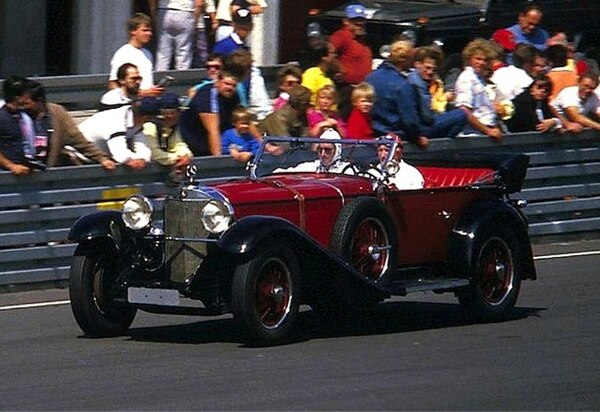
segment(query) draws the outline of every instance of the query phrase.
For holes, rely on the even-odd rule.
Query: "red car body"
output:
[[[268,140],[253,165],[252,178],[223,181],[206,187],[195,184],[193,178],[165,200],[163,229],[144,222],[146,200],[134,199],[125,205],[123,215],[116,212],[102,212],[81,218],[73,227],[69,237],[79,243],[72,269],[71,301],[77,321],[87,334],[99,336],[125,332],[137,309],[167,313],[219,314],[231,311],[241,327],[252,340],[271,343],[280,341],[290,335],[301,303],[307,303],[316,310],[330,314],[350,311],[349,307],[376,303],[392,295],[429,290],[454,292],[464,306],[484,319],[503,319],[516,302],[521,280],[536,278],[525,218],[510,195],[520,190],[529,161],[525,155],[474,155],[420,161],[416,166],[425,181],[419,190],[395,190],[388,185],[389,171],[396,165],[387,158],[377,173],[370,156],[380,144],[397,144],[387,141],[373,142],[339,141],[346,145],[338,160],[345,165],[341,172],[288,171],[268,162],[289,161],[312,164],[315,153],[310,150],[320,140],[300,139]],[[283,155],[269,155],[266,148],[274,144],[287,148]],[[201,307],[187,307],[180,303],[179,296],[202,302]],[[97,302],[109,302],[108,308],[100,307]],[[109,309],[115,312],[114,318],[107,319]]]

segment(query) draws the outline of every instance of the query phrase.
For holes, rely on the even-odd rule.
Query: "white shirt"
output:
[[[581,100],[579,96],[579,86],[571,86],[565,88],[559,92],[557,96],[552,100],[551,105],[557,109],[561,115],[565,115],[565,109],[569,107],[576,107],[579,113],[585,116],[595,113],[600,115],[600,99],[594,92],[585,100]]]
[[[106,105],[113,105],[126,104],[131,102],[132,100],[124,93],[123,89],[119,88],[115,88],[110,90],[103,94],[101,98],[101,104]]]
[[[336,161],[327,169],[322,165],[319,159],[312,161],[304,162],[292,167],[286,168],[279,168],[272,171],[275,173],[298,172],[317,172],[322,173],[326,172],[331,173],[341,173],[342,171],[349,163],[338,160]]]
[[[111,154],[115,161],[122,164],[132,159],[142,159],[146,161],[151,161],[151,151],[146,142],[145,137],[140,127],[134,127],[132,110],[130,106],[124,106],[119,108],[102,111],[96,113],[77,126],[87,140],[92,142],[99,148]]]
[[[134,64],[138,69],[139,74],[143,77],[140,86],[141,89],[149,89],[154,85],[153,76],[153,56],[151,52],[144,48],[137,48],[128,43],[119,48],[114,54],[111,60],[109,80],[112,81],[117,81],[117,71],[120,66],[126,63]]]
[[[457,79],[455,85],[455,92],[456,96],[455,103],[456,108],[463,106],[470,109],[475,117],[484,125],[492,127],[497,125],[497,116],[493,102],[487,92],[485,83],[476,74],[472,67],[467,66],[461,73]]]
[[[524,91],[534,80],[528,75],[526,71],[511,65],[512,66],[503,67],[497,70],[492,74],[491,81],[496,85],[500,100],[504,99],[511,100]]]
[[[394,185],[399,190],[415,190],[420,189],[424,187],[424,179],[421,173],[413,166],[407,163],[403,159],[399,163],[399,168],[398,172],[393,175],[389,177],[389,183]]]

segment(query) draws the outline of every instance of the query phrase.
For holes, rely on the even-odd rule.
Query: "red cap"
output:
[[[492,38],[495,42],[499,44],[504,50],[512,52],[516,49],[516,44],[513,33],[506,29],[499,29],[493,33]]]

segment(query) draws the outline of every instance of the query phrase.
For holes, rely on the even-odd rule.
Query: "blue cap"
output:
[[[164,93],[160,98],[158,102],[158,104],[160,109],[166,109],[179,108],[180,106],[179,98],[177,94],[173,93]]]
[[[158,100],[154,97],[144,97],[135,103],[135,105],[137,108],[137,112],[141,115],[157,115],[159,112]]]
[[[346,17],[350,19],[361,18],[366,18],[366,12],[365,7],[361,4],[351,4],[345,7],[345,9]]]

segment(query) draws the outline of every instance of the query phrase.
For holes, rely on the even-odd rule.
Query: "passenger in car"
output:
[[[424,188],[424,178],[417,168],[407,163],[403,160],[404,150],[404,144],[399,136],[388,134],[388,139],[398,141],[395,151],[391,159],[386,164],[391,144],[383,144],[379,145],[377,151],[380,164],[378,166],[378,170],[388,169],[389,175],[387,184],[390,189],[397,190],[412,190]]]

